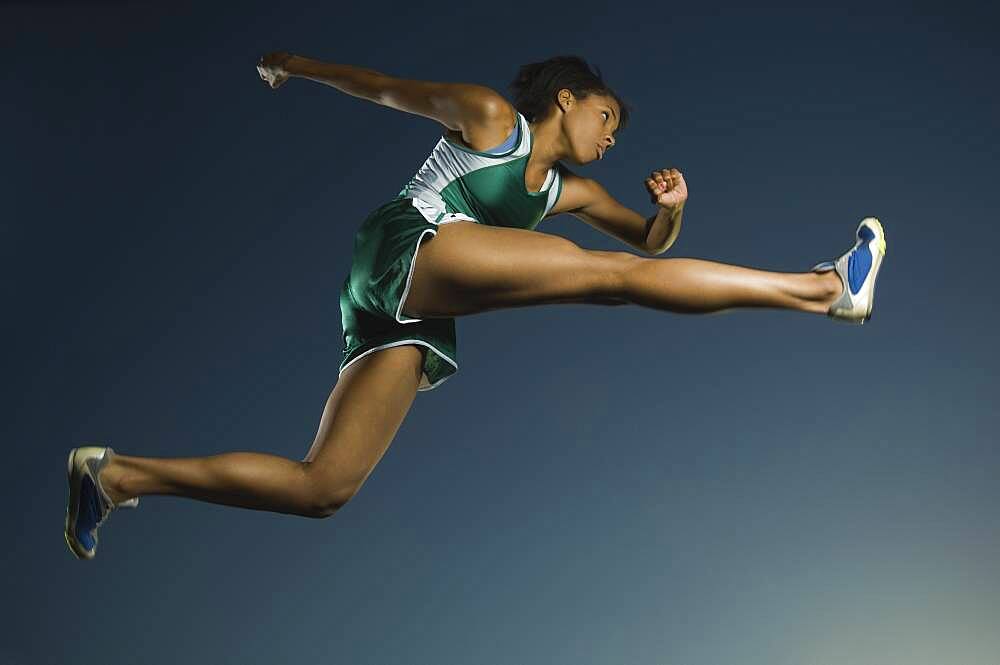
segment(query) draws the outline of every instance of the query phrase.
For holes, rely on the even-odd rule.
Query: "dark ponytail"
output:
[[[558,103],[556,96],[559,90],[565,88],[569,89],[577,99],[583,99],[595,93],[612,97],[618,102],[621,111],[618,132],[627,126],[630,110],[621,98],[604,83],[599,67],[594,74],[586,61],[577,56],[568,55],[554,57],[542,62],[532,63],[520,66],[517,76],[508,86],[513,98],[513,106],[530,122],[539,122],[549,115],[551,107]]]

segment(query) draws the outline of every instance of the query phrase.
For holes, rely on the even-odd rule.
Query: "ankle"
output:
[[[809,312],[825,314],[836,300],[842,295],[844,286],[835,270],[821,273],[811,273],[812,283],[809,293],[802,298],[802,309]]]
[[[121,484],[122,474],[121,463],[116,458],[112,458],[109,462],[98,474],[98,480],[101,486],[113,503],[117,504],[130,498],[123,489]]]
[[[822,273],[816,273],[820,285],[818,291],[821,296],[817,299],[827,305],[830,305],[839,298],[843,291],[844,287],[839,275],[835,270]]]

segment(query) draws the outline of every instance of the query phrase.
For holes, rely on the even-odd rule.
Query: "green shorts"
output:
[[[419,199],[398,198],[375,209],[360,226],[355,235],[351,269],[342,287],[340,297],[344,347],[340,373],[359,358],[382,349],[411,343],[424,350],[423,371],[418,390],[429,390],[435,388],[457,371],[455,318],[412,319],[402,314],[420,242],[436,234],[438,225],[459,220],[477,221],[459,213],[446,214],[432,208]]]

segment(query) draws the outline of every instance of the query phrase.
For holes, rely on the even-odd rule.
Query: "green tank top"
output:
[[[511,137],[497,149],[482,152],[473,150],[442,136],[423,165],[395,198],[417,198],[424,204],[415,206],[431,223],[436,223],[446,215],[456,213],[470,217],[483,224],[529,229],[534,229],[556,204],[562,189],[562,174],[566,171],[560,162],[551,168],[539,193],[528,191],[525,184],[525,171],[531,154],[533,139],[527,119],[518,111],[517,123]]]

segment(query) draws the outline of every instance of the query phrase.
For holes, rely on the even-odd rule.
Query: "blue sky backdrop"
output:
[[[798,6],[688,3],[370,3],[198,5],[173,3],[4,3],[0,10],[3,159],[0,165],[6,479],[0,663],[204,663],[796,665],[996,665],[1000,651],[1000,476],[996,284],[999,99],[996,10],[959,4]],[[352,503],[328,521],[152,496],[107,522],[95,561],[76,561],[62,541],[67,450],[98,442],[130,455],[183,458],[246,449],[301,459],[309,448],[341,357],[339,289],[348,268],[354,231],[368,212],[396,195],[440,137],[441,126],[300,79],[270,91],[254,69],[261,54],[278,49],[409,78],[482,83],[505,93],[519,65],[566,53],[586,57],[635,109],[608,160],[577,169],[643,215],[653,214],[642,180],[654,169],[678,167],[691,187],[682,233],[669,254],[798,273],[849,248],[860,217],[879,215],[889,242],[871,322],[856,328],[795,311],[747,310],[697,317],[638,308],[565,305],[490,312],[458,320],[459,373],[434,391],[419,394],[394,443]],[[628,249],[565,214],[539,227],[594,249]]]

